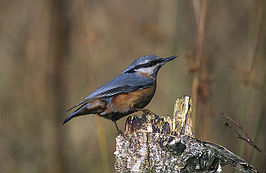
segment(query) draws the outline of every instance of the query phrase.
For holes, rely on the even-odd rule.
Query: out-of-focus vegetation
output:
[[[133,1],[115,0],[109,1],[87,0],[14,0],[10,1],[2,0],[0,4],[0,98],[0,172],[20,172],[24,173],[43,172],[113,172],[116,131],[113,122],[90,115],[77,118],[62,126],[62,121],[68,114],[65,110],[85,97],[97,88],[121,73],[130,63],[138,57],[149,54],[154,54],[162,57],[178,55],[178,59],[162,67],[158,76],[158,88],[153,100],[147,107],[160,115],[172,115],[175,98],[184,95],[192,95],[194,100],[195,136],[203,140],[208,140],[222,145],[241,156],[260,170],[265,170],[265,158],[244,142],[237,139],[231,131],[223,125],[224,119],[219,113],[225,112],[243,125],[247,132],[262,149],[266,150],[265,121],[265,59],[266,42],[265,35],[265,1],[261,0],[185,1],[137,0]],[[126,117],[117,122],[122,130]]]

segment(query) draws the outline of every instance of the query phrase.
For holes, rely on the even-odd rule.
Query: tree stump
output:
[[[133,116],[129,116],[126,122],[124,134],[120,134],[116,137],[115,166],[116,172],[221,172],[223,166],[229,165],[242,172],[256,172],[258,171],[241,158],[225,148],[219,145],[202,141],[193,137],[192,128],[192,120],[191,116],[192,108],[192,99],[187,95],[177,99],[174,110],[173,118],[167,117],[160,117],[152,113],[153,112],[143,114],[142,117]]]

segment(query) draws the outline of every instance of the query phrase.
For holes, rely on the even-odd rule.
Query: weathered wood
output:
[[[115,155],[116,159],[115,164],[115,170],[118,172],[221,172],[223,166],[228,165],[234,167],[242,172],[256,172],[258,171],[241,158],[223,147],[212,143],[199,140],[193,137],[192,132],[192,121],[191,116],[192,100],[188,95],[177,99],[175,107],[173,118],[165,117],[160,117],[151,113],[143,114],[140,118],[133,116],[128,117],[124,134],[119,134],[116,138],[116,148]]]

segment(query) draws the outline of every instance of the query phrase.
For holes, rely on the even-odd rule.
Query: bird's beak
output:
[[[176,58],[178,56],[169,56],[171,57],[163,58],[162,64],[164,64]]]

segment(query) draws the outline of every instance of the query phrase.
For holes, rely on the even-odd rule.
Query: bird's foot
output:
[[[120,129],[117,134],[117,137],[119,135],[123,135],[123,133]]]
[[[113,121],[115,124],[116,129],[118,133],[116,134],[119,135],[123,135],[123,132],[119,129],[117,124],[116,121]]]

